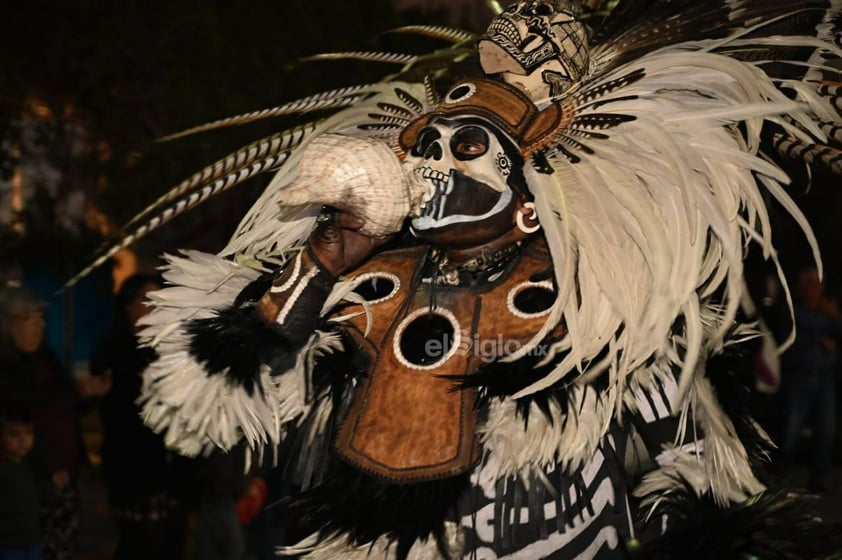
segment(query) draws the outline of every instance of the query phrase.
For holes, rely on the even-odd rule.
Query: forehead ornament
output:
[[[503,82],[481,79],[475,79],[457,83],[451,88],[437,107],[409,124],[400,134],[400,145],[406,153],[415,143],[422,128],[437,118],[453,119],[466,118],[473,118],[485,121],[514,140],[524,157],[541,148],[553,139],[558,131],[566,126],[572,115],[562,104],[554,104],[540,111],[526,95],[515,87]]]

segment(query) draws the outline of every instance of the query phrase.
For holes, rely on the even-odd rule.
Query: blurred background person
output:
[[[72,558],[78,524],[79,504],[77,489],[77,475],[86,458],[80,427],[80,412],[81,400],[76,391],[72,378],[56,356],[44,343],[44,310],[46,303],[30,290],[21,286],[6,286],[0,289],[0,401],[20,401],[32,410],[35,430],[35,441],[32,453],[32,463],[40,493],[43,536],[43,557],[47,560]],[[100,387],[95,384],[85,387],[85,394],[96,394]]]
[[[786,412],[782,437],[782,450],[784,465],[788,469],[796,462],[802,435],[809,426],[812,436],[809,449],[806,453],[808,460],[808,488],[817,491],[823,490],[825,477],[831,465],[835,424],[836,378],[839,366],[842,337],[842,323],[836,302],[825,296],[822,282],[815,268],[805,268],[798,273],[794,314],[796,337],[794,345],[782,355],[783,375],[783,388],[785,392]]]
[[[42,559],[40,519],[40,505],[35,477],[27,458],[33,446],[34,436],[34,426],[32,412],[23,403],[4,403],[0,408],[0,560],[38,560]]]
[[[247,497],[252,480],[250,474],[245,472],[247,450],[242,442],[227,452],[217,449],[207,456],[197,458],[196,463],[197,498],[196,511],[196,558],[204,560],[245,560],[249,544],[247,540],[246,524],[252,520],[262,507],[265,490],[254,489],[260,496]]]
[[[182,552],[185,527],[185,515],[182,502],[184,481],[178,477],[182,463],[166,450],[161,437],[143,424],[136,401],[141,392],[142,373],[155,356],[153,349],[138,346],[138,320],[151,310],[146,304],[147,293],[162,288],[160,277],[148,274],[135,274],[124,281],[116,297],[113,320],[109,334],[97,346],[91,357],[91,377],[105,379],[111,388],[99,402],[103,433],[103,473],[112,513],[117,523],[119,534],[115,557],[120,560],[137,559],[178,559]]]

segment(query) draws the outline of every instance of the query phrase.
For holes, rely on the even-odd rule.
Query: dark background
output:
[[[153,142],[160,136],[215,119],[272,106],[330,88],[366,83],[399,69],[393,65],[359,62],[298,62],[302,57],[316,53],[349,50],[400,50],[401,37],[383,32],[410,23],[443,23],[460,13],[409,5],[399,14],[389,0],[346,1],[321,0],[213,2],[183,1],[107,2],[1,1],[0,8],[0,185],[7,185],[15,168],[36,161],[57,170],[45,178],[32,173],[23,177],[28,195],[23,213],[16,217],[17,233],[6,223],[0,224],[0,260],[18,262],[27,270],[48,267],[60,275],[80,266],[100,240],[104,226],[89,216],[79,228],[60,227],[61,200],[81,191],[88,206],[92,205],[112,227],[124,222],[160,194],[196,170],[246,143],[296,124],[295,119],[280,119],[209,133],[163,144]],[[181,218],[150,241],[152,245],[190,246],[210,250],[220,247],[262,183],[258,180],[206,204],[204,208]],[[21,139],[36,136],[35,146]],[[80,127],[85,139],[78,140]]]
[[[273,106],[331,88],[368,83],[398,70],[399,66],[351,61],[300,62],[300,58],[317,53],[351,50],[400,51],[407,45],[419,52],[440,46],[386,32],[406,24],[443,23],[476,25],[477,14],[459,2],[403,1],[396,6],[388,0],[190,1],[149,0],[141,2],[29,0],[0,0],[0,282],[19,279],[49,299],[48,337],[52,346],[69,362],[85,358],[92,344],[106,328],[113,281],[106,265],[71,291],[53,296],[64,282],[88,263],[97,247],[119,236],[119,226],[187,176],[251,141],[299,124],[301,117],[274,119],[193,136],[163,144],[154,142],[160,136],[217,119]],[[159,254],[185,247],[214,252],[220,249],[271,175],[267,174],[219,195],[132,246],[141,268],[157,267]],[[23,199],[13,206],[12,187],[16,182]]]
[[[94,250],[122,223],[184,177],[248,142],[297,124],[296,118],[283,118],[210,132],[162,144],[154,140],[163,135],[219,118],[276,105],[326,89],[370,82],[397,70],[398,66],[361,62],[299,62],[302,57],[316,53],[349,50],[417,52],[440,45],[385,32],[406,24],[452,24],[480,32],[489,15],[481,0],[446,2],[434,0],[321,0],[200,2],[196,1],[95,2],[23,1],[0,0],[0,204],[9,206],[9,190],[15,170],[21,170],[26,204],[21,212],[0,222],[0,278],[14,276],[33,277],[47,288],[56,287],[86,264]],[[186,247],[217,251],[268,179],[268,174],[221,195],[176,220],[132,249],[151,262],[163,251]],[[798,166],[785,163],[794,177],[791,193],[812,223],[823,252],[829,290],[842,292],[842,264],[839,253],[842,199],[837,179],[820,172],[810,174]],[[786,213],[772,206],[776,245],[788,275],[810,262],[810,254],[800,231]],[[765,290],[764,277],[775,271],[752,255],[747,276],[755,292]],[[97,291],[109,281],[101,277],[90,290]]]

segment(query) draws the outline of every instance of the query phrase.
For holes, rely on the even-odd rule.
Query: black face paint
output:
[[[441,135],[435,128],[429,127],[424,127],[419,133],[415,144],[411,150],[411,155],[418,157],[428,157],[427,154],[428,151],[435,141],[439,139]]]
[[[450,142],[450,147],[456,159],[462,161],[468,161],[474,159],[483,155],[487,152],[489,144],[489,138],[487,132],[483,129],[477,126],[469,126],[461,127],[453,136]]]
[[[444,191],[438,192],[426,207],[423,215],[437,219],[447,216],[455,215],[468,216],[480,216],[490,211],[501,198],[502,194],[454,169],[447,184],[452,185],[452,195],[446,196]]]

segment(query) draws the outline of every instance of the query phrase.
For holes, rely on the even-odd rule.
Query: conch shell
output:
[[[381,238],[401,230],[404,221],[413,208],[417,208],[423,193],[423,188],[410,180],[402,170],[400,160],[387,143],[378,139],[332,134],[324,134],[313,140],[301,151],[295,177],[289,185],[280,191],[279,202],[283,205],[324,204],[332,206],[364,219],[365,223],[359,231],[372,237]]]

